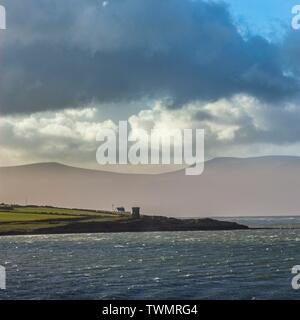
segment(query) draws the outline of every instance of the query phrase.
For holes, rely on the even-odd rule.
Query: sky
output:
[[[300,2],[297,0],[254,0],[250,1],[236,0],[228,0],[226,1],[230,6],[230,11],[235,20],[241,24],[245,24],[247,28],[251,29],[251,31],[264,36],[271,40],[275,39],[278,40],[285,34],[285,30],[290,27],[291,13],[291,8]]]
[[[0,0],[0,4],[6,6],[7,18],[7,30],[0,30],[0,166],[14,165],[37,162],[57,162],[84,167],[101,169],[96,162],[96,151],[99,145],[95,138],[98,131],[104,128],[116,129],[120,120],[127,120],[133,132],[138,129],[167,131],[176,128],[205,128],[205,159],[225,156],[246,157],[268,155],[300,155],[300,112],[299,108],[300,44],[300,31],[291,29],[292,9],[298,0],[253,0],[249,1],[233,0],[220,1],[200,0],[50,0]]]

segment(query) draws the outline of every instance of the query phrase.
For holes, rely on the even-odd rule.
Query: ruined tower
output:
[[[140,218],[140,207],[133,207],[132,210],[132,217],[138,219]]]

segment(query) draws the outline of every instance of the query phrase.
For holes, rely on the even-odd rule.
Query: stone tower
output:
[[[136,219],[139,219],[140,217],[140,207],[133,207],[132,210],[132,217]]]

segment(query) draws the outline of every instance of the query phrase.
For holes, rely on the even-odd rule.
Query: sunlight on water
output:
[[[296,291],[291,288],[291,268],[300,262],[300,252],[299,248],[300,230],[255,230],[251,231],[203,232],[186,232],[102,234],[35,236],[3,237],[0,241],[0,263],[7,268],[7,291],[0,291],[0,298],[33,299],[156,299],[162,298],[173,299],[281,299],[300,299],[300,291]]]

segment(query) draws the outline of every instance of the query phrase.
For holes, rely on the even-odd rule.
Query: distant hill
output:
[[[51,205],[76,208],[106,209],[111,210],[112,204],[129,208],[133,206],[142,206],[142,213],[182,217],[254,215],[287,215],[300,214],[300,157],[271,156],[265,157],[241,159],[237,158],[218,158],[206,162],[204,173],[200,176],[186,176],[184,170],[176,172],[154,175],[121,174],[108,172],[76,168],[54,163],[44,163],[21,166],[0,168],[0,202],[25,204],[26,200],[30,204]]]

